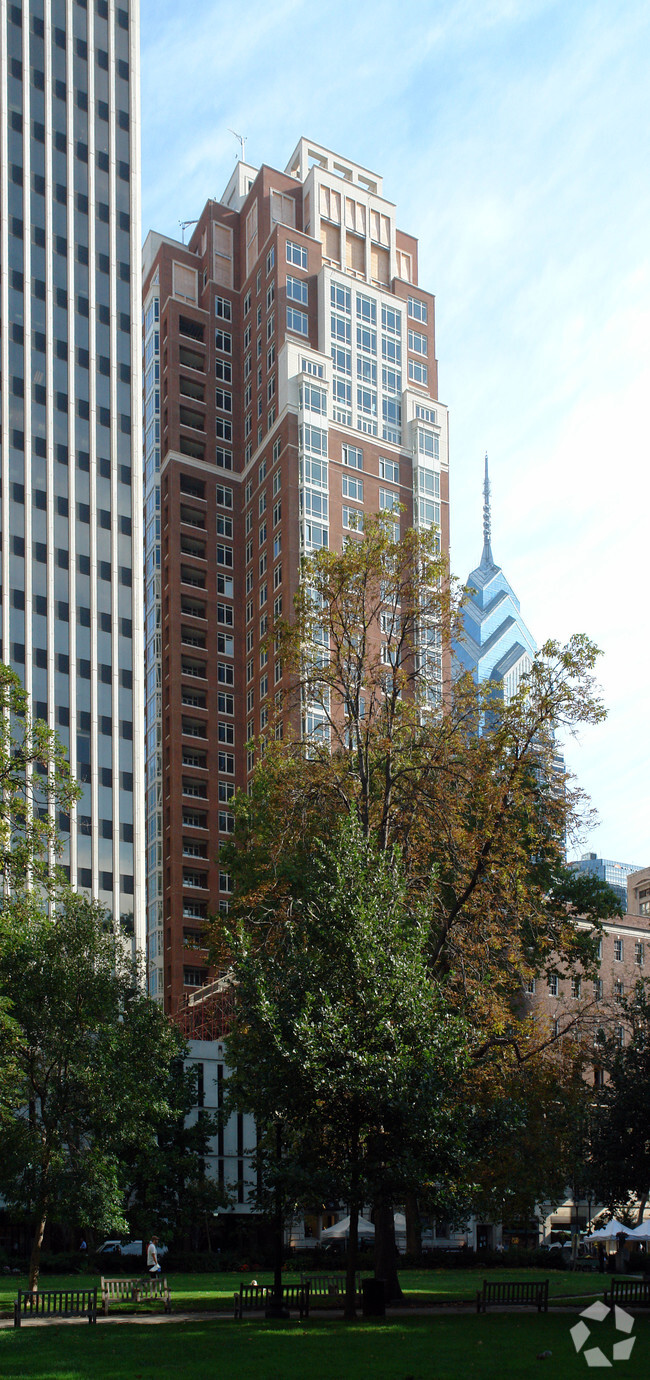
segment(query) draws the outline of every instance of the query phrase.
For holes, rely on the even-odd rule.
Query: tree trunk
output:
[[[358,1221],[360,1209],[359,1192],[359,1135],[358,1124],[354,1121],[350,1142],[350,1158],[351,1174],[350,1179],[349,1230],[346,1275],[346,1288],[344,1314],[346,1321],[356,1318],[356,1271],[358,1255]]]
[[[640,1199],[636,1225],[639,1226],[643,1222],[643,1218],[648,1196],[648,1190],[646,1190]]]
[[[353,1320],[356,1316],[356,1270],[358,1254],[358,1230],[359,1204],[358,1200],[350,1203],[350,1213],[346,1276],[346,1289],[344,1315],[345,1320]]]
[[[374,1259],[375,1277],[384,1281],[386,1303],[402,1300],[403,1296],[398,1276],[394,1221],[392,1204],[381,1198],[375,1203],[375,1244]]]
[[[409,1256],[420,1256],[422,1248],[422,1229],[417,1194],[412,1191],[406,1194],[405,1201],[406,1233],[406,1251]]]
[[[29,1289],[33,1291],[38,1290],[38,1284],[40,1265],[40,1257],[44,1233],[47,1220],[47,1203],[42,1203],[39,1209],[37,1222],[32,1243],[29,1270]]]

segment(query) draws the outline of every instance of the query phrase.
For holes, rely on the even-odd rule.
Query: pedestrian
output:
[[[152,1235],[147,1248],[147,1267],[150,1274],[155,1275],[160,1272],[161,1268],[158,1259],[157,1247],[159,1239],[156,1235]]]

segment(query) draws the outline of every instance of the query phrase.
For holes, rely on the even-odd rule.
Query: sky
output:
[[[284,168],[302,135],[384,176],[384,195],[398,206],[398,224],[420,240],[419,283],[435,294],[440,400],[450,407],[451,565],[464,581],[481,554],[483,455],[488,450],[492,491],[492,549],[521,601],[522,613],[538,644],[584,632],[603,650],[597,671],[609,717],[565,744],[567,764],[591,799],[599,820],[571,845],[570,857],[585,851],[641,866],[649,864],[648,751],[650,740],[647,535],[650,515],[650,80],[650,7],[642,0],[379,0],[328,0],[319,7],[301,0],[190,0],[141,0],[143,226],[180,238],[179,221],[198,217],[207,197],[222,194],[240,151],[231,129],[246,136],[246,162]]]

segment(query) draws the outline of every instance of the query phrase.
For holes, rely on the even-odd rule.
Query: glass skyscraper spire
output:
[[[16,670],[31,696],[33,712],[58,731],[84,793],[71,815],[58,818],[64,841],[62,861],[74,886],[91,892],[143,940],[144,903],[140,860],[143,824],[142,665],[142,545],[139,144],[137,7],[108,0],[23,0],[19,5],[0,0],[0,330],[1,403],[2,659]]]

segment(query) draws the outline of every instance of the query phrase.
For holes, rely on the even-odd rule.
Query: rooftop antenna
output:
[[[488,469],[488,455],[486,450],[485,457],[485,468],[483,490],[484,497],[483,510],[483,534],[484,540],[481,564],[486,565],[494,565],[491,547],[491,521],[490,498],[490,485]]]
[[[236,132],[229,127],[229,132],[239,141],[241,149],[241,161],[245,163],[245,148],[247,137]]]
[[[189,226],[194,225],[198,223],[198,218],[192,220],[178,221],[179,225],[182,231],[182,243],[185,244],[185,231]]]

